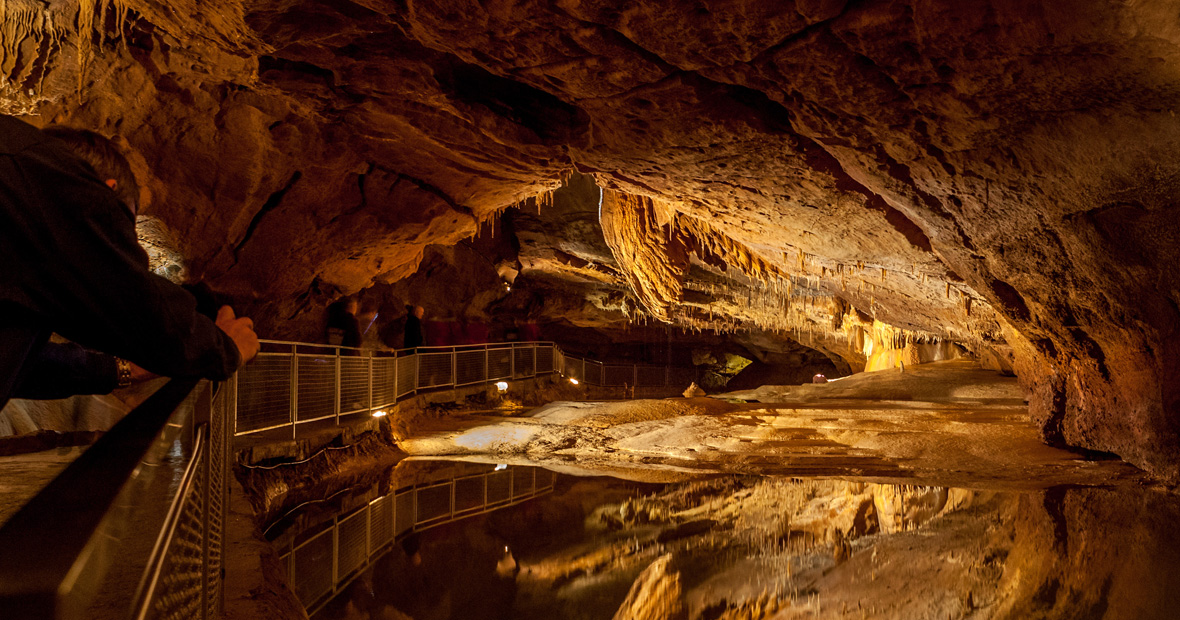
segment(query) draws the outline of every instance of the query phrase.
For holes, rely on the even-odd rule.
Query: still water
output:
[[[1034,492],[1011,492],[787,477],[733,476],[635,481],[551,472],[540,468],[422,460],[403,461],[378,483],[305,506],[273,525],[268,534],[286,562],[293,587],[317,620],[592,619],[991,618],[1180,618],[1180,502],[1174,494],[1158,490],[1060,487]]]

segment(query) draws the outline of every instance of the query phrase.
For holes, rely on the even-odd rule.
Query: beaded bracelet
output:
[[[117,387],[126,387],[132,384],[131,371],[131,363],[121,358],[116,358],[117,374]]]

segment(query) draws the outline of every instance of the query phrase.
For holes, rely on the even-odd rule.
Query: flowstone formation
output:
[[[1173,108],[1180,90],[1180,17],[1170,2],[917,3],[911,0],[618,4],[603,2],[326,2],[98,0],[0,2],[0,108],[38,123],[67,122],[123,136],[151,170],[149,213],[177,232],[188,274],[235,298],[268,336],[338,297],[414,273],[428,244],[455,244],[508,206],[555,189],[572,168],[593,176],[604,189],[603,217],[614,254],[645,314],[686,326],[754,325],[781,338],[808,335],[849,364],[879,352],[954,340],[981,357],[1014,353],[1016,370],[1029,391],[1031,412],[1049,440],[1113,452],[1170,480],[1180,480],[1180,337],[1180,278],[1172,267],[1180,253],[1180,219],[1175,218],[1180,127]],[[717,289],[694,289],[694,274],[722,270],[746,304],[717,303]]]

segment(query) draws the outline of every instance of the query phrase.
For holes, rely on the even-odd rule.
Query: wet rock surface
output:
[[[634,480],[665,481],[699,473],[753,473],[771,475],[839,476],[853,479],[981,488],[1042,489],[1061,484],[1141,484],[1147,480],[1142,472],[1110,456],[1081,454],[1046,446],[1027,417],[1027,408],[1015,379],[1001,377],[967,362],[949,361],[899,370],[860,374],[824,384],[774,386],[707,397],[607,402],[556,402],[519,417],[503,418],[454,412],[446,418],[420,419],[411,424],[399,447],[412,455],[460,457],[479,462],[539,462],[558,471],[581,473],[598,471]]]

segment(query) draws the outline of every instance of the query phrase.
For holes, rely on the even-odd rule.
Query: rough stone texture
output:
[[[1174,201],[1180,170],[1180,125],[1172,111],[1180,88],[1180,20],[1170,2],[956,2],[800,0],[791,4],[742,1],[626,5],[595,0],[477,2],[167,2],[132,0],[41,3],[11,0],[4,4],[2,109],[122,134],[152,170],[150,213],[178,232],[190,274],[237,298],[269,335],[341,294],[411,274],[428,244],[455,244],[498,210],[555,187],[563,171],[575,166],[627,201],[660,203],[663,215],[709,227],[716,247],[737,247],[825,295],[816,303],[864,317],[851,330],[879,321],[920,335],[960,341],[977,353],[1010,345],[1035,418],[1048,439],[1116,453],[1162,476],[1180,480],[1180,338],[1180,276],[1173,270],[1180,244]],[[747,274],[750,298],[789,300],[770,280]],[[851,340],[848,324],[810,321],[835,344]],[[724,302],[712,312],[718,327],[747,320]],[[683,290],[645,312],[694,303]]]
[[[681,607],[680,599],[682,594],[679,573],[669,570],[674,556],[669,554],[659,558],[646,568],[636,580],[626,598],[612,620],[681,620],[686,617]]]
[[[229,620],[246,620],[263,617],[286,620],[302,620],[308,618],[306,610],[289,586],[286,563],[281,562],[272,545],[264,538],[254,519],[253,507],[249,502],[241,485],[235,479],[231,484],[225,543],[224,619]]]
[[[411,420],[399,447],[411,455],[469,459],[479,462],[540,465],[564,472],[606,472],[625,479],[657,481],[668,475],[723,473],[819,477],[1020,490],[1044,489],[1060,485],[1139,485],[1150,479],[1146,473],[1116,459],[1092,461],[1074,452],[1044,445],[1029,420],[1018,382],[958,360],[907,369],[856,374],[838,381],[723,393],[710,398],[629,399],[619,402],[553,402],[522,416],[506,418],[484,410]]]

